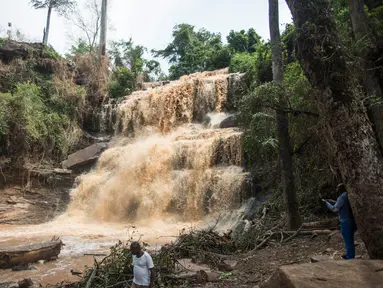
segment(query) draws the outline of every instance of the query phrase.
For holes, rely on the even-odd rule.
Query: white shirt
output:
[[[154,266],[152,258],[147,252],[143,252],[145,253],[140,257],[138,257],[134,255],[132,255],[132,259],[134,268],[133,273],[134,271],[134,277],[133,281],[136,285],[143,286],[149,286],[150,284],[150,279],[151,273],[150,269],[154,268]]]

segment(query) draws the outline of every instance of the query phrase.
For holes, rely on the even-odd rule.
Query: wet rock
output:
[[[146,82],[140,83],[140,84],[137,88],[139,89],[137,90],[142,90],[146,91],[147,90],[152,89],[166,85],[170,83],[170,81],[160,81],[156,82]]]
[[[272,194],[269,194],[267,195],[255,197],[248,199],[246,203],[244,205],[243,220],[247,220],[250,221],[254,219],[259,211],[259,209],[263,203],[269,199],[271,195]]]
[[[235,74],[230,74],[228,78],[228,90],[227,101],[225,105],[226,110],[229,111],[235,110],[235,103],[245,95],[247,90],[246,77],[244,73],[233,73]]]
[[[283,266],[278,269],[260,288],[278,288],[282,287],[287,288],[325,288],[340,287],[355,288],[366,287],[364,288],[382,287],[383,279],[383,260],[354,260],[350,261],[327,261],[311,264],[307,264]]]
[[[90,142],[95,143],[105,143],[110,141],[111,140],[111,136],[109,135],[93,135],[89,133],[84,133],[84,137]]]
[[[28,288],[33,286],[33,281],[31,279],[27,278],[27,279],[22,280],[18,282],[12,282],[0,283],[0,288]]]
[[[228,128],[237,127],[237,122],[236,117],[237,116],[234,115],[230,116],[225,119],[219,124],[219,128],[224,129],[224,128]]]
[[[207,115],[205,115],[202,120],[202,124],[205,128],[209,127],[211,120],[211,118]]]
[[[31,287],[33,286],[33,282],[30,278],[26,278],[28,279],[25,279],[21,281],[18,282],[19,288],[26,288]]]
[[[64,169],[56,168],[52,171],[56,174],[59,175],[68,175],[72,174],[72,171],[67,169]]]
[[[37,268],[33,266],[29,266],[28,264],[19,264],[21,265],[14,266],[12,269],[12,271],[22,271],[33,270],[37,270]]]
[[[62,167],[65,169],[74,169],[79,168],[84,166],[93,165],[96,161],[100,155],[108,146],[106,143],[96,143],[84,149],[78,151],[68,156],[68,159],[62,162]]]

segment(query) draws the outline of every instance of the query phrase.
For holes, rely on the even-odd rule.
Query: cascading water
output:
[[[231,110],[236,96],[241,94],[243,81],[240,74],[229,74],[226,70],[189,75],[167,85],[144,91],[138,91],[127,97],[120,103],[110,102],[102,111],[100,119],[96,119],[100,125],[102,132],[114,130],[115,135],[106,151],[101,156],[94,170],[79,177],[77,186],[71,191],[71,202],[67,212],[50,222],[39,225],[27,226],[0,226],[0,248],[49,240],[54,236],[59,236],[65,244],[57,261],[47,264],[35,264],[38,270],[18,272],[6,271],[0,275],[0,282],[28,278],[42,284],[54,284],[61,281],[74,281],[78,279],[69,273],[70,269],[83,269],[84,265],[93,263],[92,257],[83,257],[84,253],[105,253],[112,244],[119,240],[123,241],[138,237],[153,245],[163,245],[174,238],[165,238],[193,225],[201,227],[210,221],[215,213],[239,206],[247,176],[243,169],[242,132],[236,128],[216,129],[221,121],[227,116],[226,112]],[[226,218],[224,228],[230,228],[241,216],[234,215]],[[137,233],[132,235],[132,229]]]
[[[117,107],[115,129],[116,136],[110,148],[102,154],[95,169],[89,173],[81,176],[79,184],[71,193],[72,200],[70,206],[69,213],[74,210],[86,211],[87,216],[101,220],[112,221],[128,219],[133,220],[153,217],[180,216],[182,220],[193,220],[200,219],[206,214],[227,208],[239,203],[240,196],[247,174],[242,171],[242,132],[235,128],[221,129],[208,129],[200,123],[208,113],[218,113],[209,117],[214,120],[226,115],[222,112],[234,100],[229,98],[238,91],[229,91],[230,81],[233,76],[225,70],[219,71],[199,73],[183,77],[179,80],[158,88],[145,91],[138,91],[129,96]]]

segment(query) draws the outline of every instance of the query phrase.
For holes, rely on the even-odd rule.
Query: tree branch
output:
[[[279,107],[272,105],[267,104],[262,106],[272,109],[276,111],[281,112],[292,114],[294,116],[305,115],[315,117],[319,117],[319,114],[318,114],[314,112],[298,109],[289,108]]]

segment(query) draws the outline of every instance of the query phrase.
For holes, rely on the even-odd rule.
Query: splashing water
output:
[[[69,211],[80,210],[92,218],[109,221],[133,220],[176,215],[183,220],[193,220],[200,219],[205,215],[218,210],[229,208],[238,203],[247,174],[242,171],[242,132],[236,129],[204,129],[202,125],[190,123],[201,121],[206,114],[213,112],[210,116],[215,123],[221,121],[228,115],[222,112],[229,100],[229,75],[225,69],[213,72],[199,73],[183,77],[178,81],[172,82],[168,85],[145,91],[138,91],[127,97],[117,108],[117,118],[115,126],[116,135],[130,135],[130,137],[117,137],[109,149],[102,154],[95,170],[81,177],[78,187],[72,191],[72,200]]]

